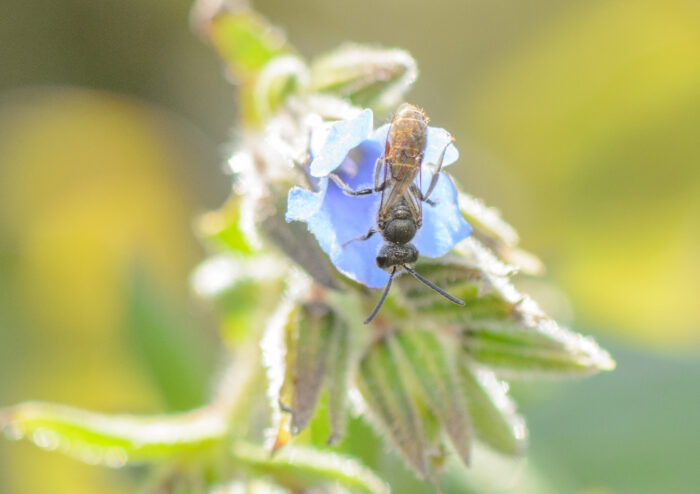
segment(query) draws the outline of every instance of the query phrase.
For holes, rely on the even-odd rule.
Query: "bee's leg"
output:
[[[436,202],[429,199],[424,198],[422,193],[418,187],[415,183],[412,183],[410,187],[411,190],[419,199],[420,200],[425,202],[432,206],[436,206]]]
[[[345,242],[342,246],[343,248],[352,242],[357,241],[362,241],[367,240],[377,232],[378,231],[373,228],[371,228],[367,233],[363,235],[349,240]]]
[[[344,193],[348,195],[355,196],[367,195],[373,193],[374,189],[370,188],[362,189],[356,191],[351,189],[348,185],[344,183],[340,177],[334,173],[330,173],[329,177]]]
[[[385,174],[384,181],[380,186],[379,181],[379,177],[382,166],[385,162],[384,156],[382,154],[377,160],[375,164],[374,181],[374,190],[378,192],[383,190],[386,186],[386,172]]]
[[[433,190],[439,178],[439,174],[441,170],[444,156],[448,147],[451,143],[450,141],[445,147],[442,152],[436,165],[436,169],[434,173],[430,184],[428,189],[422,199],[427,202],[429,197]]]
[[[366,195],[384,190],[386,182],[382,183],[379,187],[362,189],[356,191],[351,189],[348,185],[344,183],[340,177],[334,173],[330,173],[329,177],[345,194],[353,196],[357,196]]]

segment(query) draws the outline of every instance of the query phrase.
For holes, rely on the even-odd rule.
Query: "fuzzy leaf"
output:
[[[421,262],[417,267],[424,275],[465,301],[465,307],[453,307],[435,294],[407,280],[398,280],[402,292],[409,302],[407,306],[420,308],[418,315],[437,328],[450,327],[463,333],[463,348],[467,356],[516,377],[528,373],[590,373],[613,369],[615,365],[609,354],[600,348],[593,339],[578,334],[561,327],[541,310],[533,300],[517,291],[508,279],[514,272],[512,267],[502,263],[487,249],[472,237],[457,245],[454,253],[442,259]]]
[[[477,437],[482,441],[498,451],[510,455],[519,455],[523,453],[526,445],[527,431],[524,421],[515,411],[515,406],[508,396],[507,391],[507,384],[497,379],[494,373],[488,370],[479,368],[473,369],[465,358],[457,363],[459,383],[466,399],[467,408]]]
[[[293,50],[280,31],[274,28],[265,18],[243,5],[243,2],[207,1],[200,0],[193,11],[193,22],[195,27],[206,41],[210,43],[225,63],[239,90],[238,102],[240,106],[241,120],[242,124],[260,125],[266,115],[258,104],[262,102],[269,103],[271,94],[278,95],[271,98],[273,102],[281,94],[285,94],[290,82],[296,77],[289,78],[280,84],[279,78],[267,76],[268,83],[261,84],[267,90],[256,89],[256,84],[265,66],[276,58],[292,54]],[[273,84],[269,83],[271,79],[276,79]]]
[[[480,200],[466,193],[460,193],[458,199],[460,210],[473,229],[475,237],[493,250],[506,262],[516,266],[525,273],[537,275],[543,273],[544,265],[535,255],[518,248],[519,236],[513,227],[502,219],[498,210],[487,206]]]
[[[323,303],[307,303],[301,307],[296,328],[297,336],[294,350],[296,355],[292,364],[292,376],[291,383],[293,387],[291,412],[292,416],[291,431],[295,434],[299,433],[308,423],[316,407],[319,394],[325,376],[330,345],[332,338],[332,329],[335,323],[336,315]]]
[[[350,334],[348,326],[343,318],[336,316],[333,331],[331,347],[329,353],[328,380],[329,380],[328,391],[329,397],[328,404],[331,435],[328,439],[328,444],[336,444],[344,434],[347,420],[347,412],[348,382],[350,366]]]
[[[288,96],[298,91],[308,84],[308,69],[301,59],[293,55],[286,55],[275,58],[265,65],[256,80],[253,95],[256,113],[262,120],[278,109]]]
[[[546,318],[533,324],[515,325],[492,324],[484,322],[469,324],[465,329],[463,335],[463,347],[466,355],[497,370],[502,374],[514,377],[522,376],[526,374],[587,374],[614,368],[614,363],[608,354],[604,351],[591,339],[567,330],[557,325],[553,320]]]
[[[447,461],[450,455],[444,441],[443,426],[440,419],[436,416],[431,407],[426,401],[424,396],[420,393],[417,393],[412,396],[414,401],[419,422],[424,436],[426,453],[426,457],[433,472],[440,472],[444,470],[447,465]]]
[[[279,484],[286,487],[294,492],[305,492],[312,487],[337,483],[354,491],[375,494],[389,494],[390,490],[387,484],[374,473],[356,460],[333,453],[319,451],[311,448],[289,445],[271,457],[268,451],[263,448],[242,442],[237,442],[233,447],[233,456],[235,461],[259,474],[269,475]]]
[[[388,50],[350,44],[343,46],[315,60],[311,68],[311,90],[328,93],[348,99],[355,105],[362,107],[368,107],[380,113],[395,108],[417,76],[417,68],[415,62],[408,52],[396,49]]]
[[[0,427],[10,439],[26,438],[43,449],[58,451],[87,463],[118,467],[128,463],[153,461],[191,451],[201,450],[221,440],[227,432],[227,420],[212,407],[198,409],[187,413],[144,417],[129,415],[110,415],[91,412],[56,404],[37,402],[26,402],[0,411]]]
[[[398,332],[395,339],[408,361],[411,370],[417,379],[421,391],[427,403],[439,419],[456,450],[465,464],[469,463],[471,440],[471,426],[467,411],[464,406],[464,401],[451,360],[438,338],[431,332],[419,330],[408,330]]]
[[[357,385],[378,426],[385,431],[407,463],[420,478],[429,479],[430,475],[426,460],[426,449],[424,435],[409,391],[401,376],[394,354],[385,338],[373,344],[361,361],[357,378]]]
[[[291,52],[291,48],[287,43],[282,32],[272,26],[266,19],[247,7],[241,2],[211,2],[199,1],[193,10],[192,17],[194,26],[207,41],[211,43],[222,59],[228,64],[233,76],[237,79],[249,79],[255,77],[265,64],[274,58]]]

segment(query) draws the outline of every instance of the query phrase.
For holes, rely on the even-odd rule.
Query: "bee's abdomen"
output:
[[[427,142],[428,119],[422,111],[413,105],[403,104],[392,121],[388,136],[390,147],[389,158],[392,168],[392,175],[395,180],[410,179],[417,173]]]

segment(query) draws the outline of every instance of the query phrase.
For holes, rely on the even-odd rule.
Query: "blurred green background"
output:
[[[531,428],[531,452],[498,486],[512,493],[526,492],[522,478],[534,476],[553,493],[695,493],[700,482],[700,360],[700,137],[700,1],[590,1],[584,2],[439,0],[424,2],[358,0],[351,2],[261,0],[255,3],[309,58],[348,40],[405,48],[415,56],[422,72],[409,99],[424,108],[434,123],[453,132],[463,157],[453,171],[468,191],[499,207],[521,234],[523,246],[541,256],[558,291],[527,280],[523,282],[544,307],[577,330],[596,335],[618,361],[617,371],[581,381],[517,384],[512,387]],[[191,298],[188,273],[205,254],[193,235],[193,218],[225,200],[231,181],[221,170],[236,113],[235,90],[226,81],[217,58],[188,28],[189,0],[62,0],[4,0],[0,24],[0,406],[28,399],[59,401],[103,411],[148,412],[183,409],[205,402],[221,353],[214,315]],[[21,443],[0,442],[0,493],[72,492],[131,493],[142,471],[117,472],[90,467]],[[392,460],[386,475],[403,482],[397,492],[414,492],[409,476]],[[382,444],[360,452],[376,467]]]

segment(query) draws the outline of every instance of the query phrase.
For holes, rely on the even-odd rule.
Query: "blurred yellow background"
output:
[[[695,421],[698,343],[700,339],[700,137],[700,2],[688,0],[650,1],[529,2],[437,0],[433,3],[357,0],[351,3],[265,0],[253,4],[284,30],[304,55],[314,56],[347,40],[403,47],[415,55],[422,73],[408,99],[424,107],[434,123],[454,133],[463,159],[452,169],[466,190],[499,207],[521,234],[523,246],[544,258],[550,278],[570,297],[576,330],[597,334],[619,360],[618,372],[570,385],[549,401],[522,393],[533,436],[532,462],[545,471],[556,465],[562,492],[683,492],[698,479],[690,459],[697,456],[700,428]],[[216,57],[188,29],[189,0],[66,1],[7,0],[0,18],[0,370],[0,406],[27,399],[61,401],[98,410],[144,412],[186,408],[205,400],[216,351],[215,321],[189,297],[188,273],[204,255],[191,229],[194,216],[223,202],[231,180],[220,170],[235,115],[234,89],[226,83]],[[138,469],[126,475],[97,469],[21,444],[0,442],[0,493],[39,493],[50,484],[55,492],[132,492]],[[163,376],[149,346],[163,343],[139,340],[142,330],[129,302],[135,269],[145,273],[150,291],[181,323],[175,336],[161,335],[183,362],[179,376]],[[591,449],[557,459],[557,452],[567,452],[567,427],[575,421],[593,433]],[[181,346],[195,353],[182,357]]]

